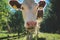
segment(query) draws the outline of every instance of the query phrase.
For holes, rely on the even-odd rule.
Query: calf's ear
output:
[[[13,8],[18,9],[19,8],[20,9],[22,4],[21,4],[17,1],[9,1],[9,3]]]
[[[44,1],[40,1],[39,3],[39,7],[43,7],[43,9],[46,4],[46,2]]]

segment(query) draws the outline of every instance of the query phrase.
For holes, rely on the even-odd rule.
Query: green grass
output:
[[[39,33],[38,36],[40,38],[46,38],[46,40],[60,40],[60,34],[56,34],[48,33]],[[10,40],[26,40],[26,36],[21,37],[23,36],[21,35],[19,39],[18,38],[16,39],[11,38],[13,39]],[[0,33],[0,37],[6,37],[8,34]],[[9,34],[9,37],[10,36],[17,35],[17,33],[15,34],[11,33],[13,34]],[[35,35],[36,34],[32,35],[35,36]]]
[[[46,38],[46,40],[60,40],[60,35],[59,34],[55,34],[43,33],[39,33],[38,37],[39,35],[39,38]]]
[[[56,34],[44,33],[39,33],[38,36],[40,38],[46,38],[46,40],[60,40],[60,34]],[[25,37],[21,37],[20,40],[26,40],[26,35]]]
[[[8,34],[0,33],[0,38],[3,37],[7,37],[8,35],[11,36],[17,35],[17,32],[16,34],[10,33],[12,34]]]
[[[8,34],[0,33],[0,39],[2,37],[6,37],[7,35]]]

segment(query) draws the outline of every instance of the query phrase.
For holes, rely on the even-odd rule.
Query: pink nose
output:
[[[28,23],[27,21],[27,26],[30,27],[35,27],[37,23],[38,22],[30,21]]]

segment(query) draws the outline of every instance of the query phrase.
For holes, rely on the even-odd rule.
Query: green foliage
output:
[[[16,11],[15,13],[12,11],[10,11],[10,7],[11,8],[8,3],[8,0],[1,0],[0,3],[0,30],[6,30],[10,32],[10,31],[15,32],[22,32],[23,29],[24,31],[24,21],[22,16],[22,12],[20,11]]]
[[[0,0],[0,29],[1,29],[4,27],[2,26],[6,26],[6,22],[10,19],[7,20],[9,10],[8,5],[5,1],[7,0],[3,1],[5,0]]]
[[[11,22],[9,23],[12,29],[11,28],[12,32],[23,32],[24,28],[24,22],[23,18],[22,13],[21,11],[16,11],[14,15],[10,16],[12,17],[10,18]]]
[[[41,25],[41,31],[48,32],[56,33],[60,33],[59,31],[60,25],[60,12],[58,11],[59,9],[59,5],[58,7],[59,2],[56,0],[50,0],[50,4],[47,5],[45,11],[44,16],[44,20]]]

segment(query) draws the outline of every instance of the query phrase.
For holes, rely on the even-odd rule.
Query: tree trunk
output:
[[[8,32],[10,33],[11,31],[9,24],[6,22]]]

